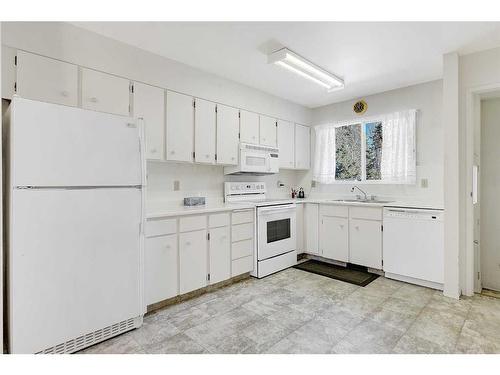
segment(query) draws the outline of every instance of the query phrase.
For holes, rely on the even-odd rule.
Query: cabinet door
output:
[[[297,242],[297,253],[300,254],[304,253],[304,205],[302,204],[297,204],[296,209],[296,230],[297,236],[296,234]]]
[[[224,227],[214,228],[210,230],[209,253],[209,262],[210,284],[214,284],[221,281],[229,279],[231,276],[231,258],[230,235],[230,230],[229,226]]]
[[[0,45],[1,51],[1,96],[3,99],[7,99],[11,100],[13,95],[15,94],[16,80],[16,67],[15,63],[16,59],[16,50],[12,48],[2,45]]]
[[[139,83],[134,83],[134,92],[133,107],[134,117],[141,117],[144,119],[146,143],[146,159],[159,160],[164,159],[164,131],[165,127],[164,114],[165,107],[164,90],[156,87]]]
[[[200,99],[196,99],[195,112],[195,162],[202,163],[215,163],[216,137],[216,105],[215,103]]]
[[[259,144],[259,114],[251,112],[242,110],[240,110],[240,141],[246,143]]]
[[[302,125],[296,124],[295,127],[295,169],[310,169],[310,128]]]
[[[234,165],[238,164],[238,152],[239,140],[238,136],[239,130],[239,111],[238,109],[218,104],[217,107],[217,164]]]
[[[177,234],[172,235],[156,237],[146,239],[144,262],[145,293],[146,303],[148,305],[176,296],[178,293],[178,261]]]
[[[17,94],[22,97],[47,102],[71,106],[78,106],[78,66],[29,53],[17,51]],[[127,86],[127,96],[128,94],[128,84]]]
[[[322,216],[320,230],[320,240],[321,256],[330,259],[345,262],[349,262],[349,235],[348,226],[349,222],[347,218],[343,218],[330,216]]]
[[[357,219],[351,219],[350,224],[350,261],[351,263],[365,266],[377,269],[382,269],[382,239],[381,222],[377,221]]]
[[[278,120],[278,141],[280,169],[294,169],[294,141],[295,127],[293,123],[286,121]]]
[[[277,146],[277,142],[276,119],[261,115],[260,118],[260,144],[263,145],[275,147]]]
[[[192,158],[194,138],[194,115],[193,98],[190,96],[169,91],[166,94],[167,101],[166,106],[166,160],[192,162]]]
[[[319,254],[319,205],[314,203],[307,203],[304,207],[305,234],[305,252],[312,254]]]
[[[207,284],[207,230],[199,230],[198,231],[183,233],[179,234],[179,239],[180,289],[180,293],[183,294],[206,286]]]
[[[82,68],[82,107],[86,109],[103,112],[126,116],[130,116],[130,81],[126,79],[96,71]]]

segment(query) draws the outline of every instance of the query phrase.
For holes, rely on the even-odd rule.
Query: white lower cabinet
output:
[[[209,250],[209,268],[210,276],[209,281],[211,285],[227,279],[231,278],[231,253],[230,230],[228,225],[224,227],[214,228],[210,229]]]
[[[296,209],[296,228],[297,250],[297,254],[301,254],[305,252],[304,239],[304,205],[302,204],[297,204]]]
[[[207,286],[207,229],[190,232],[182,233],[179,234],[179,253],[180,295]]]
[[[348,225],[349,223],[347,218],[328,216],[322,216],[321,220],[320,235],[320,255],[323,257],[344,262],[349,262],[349,238]]]
[[[317,255],[319,254],[319,204],[313,203],[306,203],[304,206],[304,213],[305,247],[305,252],[310,254]]]
[[[382,269],[382,225],[380,221],[357,219],[350,219],[350,263],[361,265],[368,267],[378,269]]]
[[[150,305],[175,296],[178,294],[178,260],[177,233],[171,235],[147,238],[146,242],[144,259],[145,277],[145,294],[146,304]]]

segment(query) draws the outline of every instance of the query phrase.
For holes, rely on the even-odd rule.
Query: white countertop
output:
[[[380,203],[376,202],[372,203],[358,202],[348,202],[334,199],[320,198],[319,199],[313,198],[304,198],[302,199],[298,198],[293,200],[297,203],[317,203],[321,204],[342,205],[352,206],[369,207],[396,207],[401,208],[424,209],[429,209],[442,210],[445,208],[441,205],[435,205],[424,202],[414,201],[406,201],[398,200],[390,201],[390,199],[383,199],[391,202],[384,203]]]
[[[146,219],[152,219],[164,217],[188,215],[193,214],[204,214],[209,213],[235,210],[240,209],[253,209],[255,205],[241,203],[235,204],[228,204],[221,202],[216,202],[214,203],[208,203],[202,206],[196,206],[188,207],[177,204],[168,203],[164,204],[148,204],[146,211]]]

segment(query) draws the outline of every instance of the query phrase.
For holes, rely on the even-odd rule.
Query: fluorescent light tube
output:
[[[344,87],[344,81],[340,78],[328,72],[286,48],[283,48],[268,55],[268,63],[273,63],[283,67],[324,87],[330,92]]]

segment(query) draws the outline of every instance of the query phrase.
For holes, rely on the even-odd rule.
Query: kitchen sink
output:
[[[392,201],[383,200],[373,199],[335,199],[330,201],[333,201],[331,202],[348,203],[373,203],[378,204],[391,203]]]

